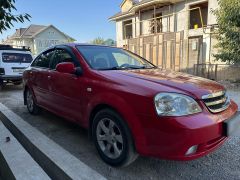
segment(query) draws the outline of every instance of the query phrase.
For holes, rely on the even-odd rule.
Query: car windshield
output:
[[[93,69],[100,70],[112,70],[133,69],[146,69],[155,68],[155,66],[144,59],[132,53],[122,49],[118,48],[110,47],[98,46],[94,46],[88,45],[90,46],[77,46],[77,48],[84,57],[87,62]]]
[[[29,54],[13,53],[2,53],[2,58],[3,62],[8,63],[31,63],[32,61],[33,60],[31,55]]]

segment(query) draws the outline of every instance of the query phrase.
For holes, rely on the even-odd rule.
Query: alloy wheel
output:
[[[101,151],[109,158],[114,159],[116,159],[120,157],[123,151],[123,139],[122,134],[118,126],[113,120],[106,118],[100,120],[97,126],[96,133],[97,138],[97,142],[100,147]]]

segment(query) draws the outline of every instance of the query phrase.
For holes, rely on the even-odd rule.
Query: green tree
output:
[[[108,39],[106,40],[105,40],[104,44],[108,46],[116,46],[116,42],[112,39]]]
[[[116,42],[112,39],[108,39],[104,40],[106,39],[99,37],[97,38],[93,39],[95,40],[90,41],[91,44],[102,45],[112,46],[116,46]]]
[[[234,64],[240,63],[240,1],[238,0],[218,0],[219,6],[220,7],[212,12],[217,16],[217,21],[219,26],[217,38],[218,39],[218,43],[216,46],[219,50],[217,54],[213,55],[215,56],[217,60],[220,60],[224,62],[228,62]]]
[[[32,17],[28,14],[13,15],[12,11],[15,10],[15,11],[17,10],[14,4],[15,4],[15,0],[0,0],[0,32],[1,34],[4,30],[11,29],[9,28],[13,27],[13,22],[19,22],[23,23],[26,20],[30,21],[28,20]]]
[[[104,45],[105,40],[103,38],[99,37],[97,38],[95,38],[92,42],[91,40],[91,44],[102,45]]]

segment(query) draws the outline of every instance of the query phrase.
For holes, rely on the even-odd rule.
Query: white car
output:
[[[18,48],[13,48],[12,46],[8,45],[0,45],[0,90],[5,84],[9,83],[13,83],[14,85],[18,85],[22,83],[22,76],[23,72],[31,63],[33,59],[32,55],[29,49],[25,48],[26,47]]]

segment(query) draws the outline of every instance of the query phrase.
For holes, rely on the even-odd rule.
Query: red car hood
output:
[[[200,99],[204,95],[217,92],[224,90],[224,87],[218,83],[211,80],[183,73],[171,71],[172,70],[152,69],[146,69],[144,70],[135,70],[113,71],[102,71],[105,75],[109,75],[115,77],[120,75],[124,76],[125,81],[126,79],[125,75],[126,76],[130,78],[129,80],[133,80],[136,78],[141,79],[145,81],[148,81],[159,84],[159,85],[164,86],[178,90],[178,91],[182,91],[186,93],[191,94],[195,96]],[[144,83],[141,85],[144,86]],[[157,89],[160,90],[160,88]]]

